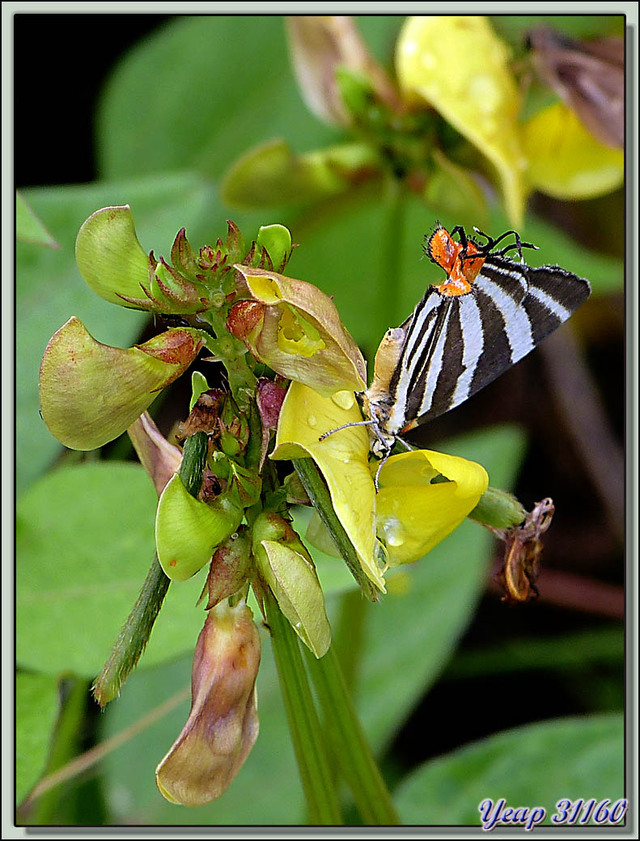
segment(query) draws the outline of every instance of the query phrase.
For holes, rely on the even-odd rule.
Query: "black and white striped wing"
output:
[[[460,295],[444,295],[435,287],[430,288],[404,327],[406,332],[402,351],[390,383],[390,393],[393,403],[387,430],[392,434],[445,413],[476,393],[525,356],[545,337],[565,321],[590,294],[588,282],[558,267],[532,268],[501,257],[489,256],[473,284],[470,292]]]

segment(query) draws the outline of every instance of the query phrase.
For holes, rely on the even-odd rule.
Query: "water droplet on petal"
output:
[[[388,546],[399,547],[404,543],[405,537],[405,530],[403,525],[397,518],[391,518],[383,524],[383,530],[385,539]]]
[[[354,392],[349,391],[340,391],[331,396],[332,401],[341,409],[348,410],[354,406],[355,400]]]
[[[317,424],[317,419],[315,415],[312,414],[308,416],[307,421],[308,425],[311,427],[315,427]]]

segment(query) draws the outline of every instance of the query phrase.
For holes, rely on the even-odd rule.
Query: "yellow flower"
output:
[[[408,101],[428,103],[489,159],[498,172],[509,217],[517,227],[524,217],[525,193],[524,171],[526,160],[521,147],[517,121],[520,108],[520,97],[516,82],[509,67],[509,56],[505,44],[494,32],[487,18],[480,16],[425,16],[409,17],[402,30],[396,50],[396,67],[399,84]]]
[[[299,383],[292,383],[282,407],[273,459],[313,458],[327,483],[335,512],[355,548],[364,572],[379,589],[384,591],[383,571],[379,563],[381,544],[388,566],[417,561],[454,530],[475,507],[488,485],[488,476],[483,467],[465,459],[435,452],[418,450],[391,456],[380,470],[378,494],[372,479],[378,464],[369,465],[370,442],[365,427],[360,425],[337,430],[320,442],[319,437],[345,424],[361,423],[362,419],[354,393],[344,391],[328,398]]]
[[[463,458],[426,450],[415,450],[390,457],[379,472],[379,492],[376,499],[376,524],[378,537],[385,543],[389,566],[413,562],[424,556],[455,529],[475,507],[488,485],[488,475],[482,466]]]

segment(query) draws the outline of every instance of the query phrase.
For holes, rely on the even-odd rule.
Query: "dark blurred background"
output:
[[[98,96],[119,58],[165,22],[171,16],[151,14],[15,14],[14,64],[16,84],[14,106],[15,174],[16,188],[90,182],[96,178],[94,150],[93,119]]]

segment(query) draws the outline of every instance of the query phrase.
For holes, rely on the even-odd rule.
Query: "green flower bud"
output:
[[[324,597],[313,562],[299,537],[285,520],[278,515],[264,513],[257,518],[252,530],[253,550],[260,573],[273,593],[282,611],[299,637],[319,659],[325,654],[331,644],[331,632],[324,605]]]

